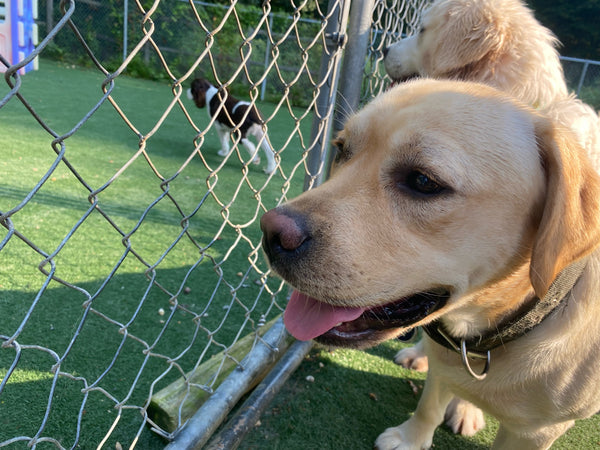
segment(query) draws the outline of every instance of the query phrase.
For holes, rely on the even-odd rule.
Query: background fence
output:
[[[173,73],[185,73],[204,49],[207,30],[220,28],[219,37],[211,43],[212,58],[201,58],[195,72],[213,75],[213,66],[220,75],[235,73],[243,62],[239,52],[245,53],[243,63],[253,79],[261,78],[259,99],[277,102],[285,86],[280,75],[293,77],[305,60],[313,74],[318,71],[322,41],[311,43],[321,26],[321,18],[315,4],[308,3],[295,14],[293,10],[264,13],[262,9],[247,2],[236,7],[237,19],[256,32],[247,44],[238,32],[234,18],[221,23],[228,10],[226,5],[194,1],[206,26],[202,30],[189,12],[188,0],[169,0],[170,14],[163,14],[160,8],[151,16],[154,23],[153,40],[160,49]],[[141,13],[134,0],[100,2],[93,0],[79,0],[72,16],[80,31],[97,56],[109,71],[116,70],[142,38]],[[425,2],[419,1],[375,1],[368,58],[374,64],[368,68],[365,83],[376,85],[363,88],[362,94],[365,99],[379,91],[382,78],[378,72],[382,44],[403,34],[410,34],[418,22],[418,16]],[[569,87],[585,101],[600,109],[600,62],[563,56],[562,60]],[[169,75],[150,43],[146,43],[127,65],[126,73],[144,78],[169,80]],[[73,34],[58,34],[45,51],[47,57],[84,66],[91,66],[92,62]],[[307,106],[312,96],[312,84],[303,73],[295,82],[288,85],[290,100],[297,105]],[[45,7],[40,6],[39,23],[41,28],[50,32],[61,16],[58,0],[46,0]],[[233,93],[244,95],[250,89],[250,82],[244,77],[237,77],[231,88]],[[285,33],[294,21],[297,36]],[[269,70],[273,58],[277,58],[277,70]],[[267,20],[268,26],[256,27],[262,20]],[[390,11],[400,11],[396,18]]]
[[[13,65],[2,57],[6,82],[0,89],[0,134],[3,139],[0,184],[0,363],[0,447],[81,448],[161,448],[175,437],[174,448],[187,448],[206,441],[244,392],[261,380],[265,367],[276,366],[254,395],[259,397],[291,371],[309,344],[297,344],[279,360],[290,341],[278,318],[287,300],[286,286],[271,274],[261,253],[258,220],[262,213],[321,181],[326,168],[328,137],[358,105],[386,87],[381,50],[399,35],[414,31],[423,0],[381,0],[314,2],[286,3],[251,6],[234,1],[227,6],[180,0],[144,1],[40,1],[38,22],[43,39],[29,59]],[[224,160],[216,155],[220,145],[208,116],[185,98],[185,92],[196,75],[203,75],[259,106],[278,161],[278,171],[267,176],[238,145],[239,135],[232,133],[233,152]],[[568,59],[564,66],[570,85],[598,108],[598,64]],[[17,71],[34,57],[40,57],[40,69],[22,76]],[[216,441],[232,439],[225,431]]]
[[[0,447],[81,448],[160,448],[177,435],[179,447],[205,442],[242,393],[257,383],[263,370],[275,361],[290,342],[278,317],[287,300],[287,289],[279,279],[272,277],[261,253],[258,220],[262,213],[317,183],[324,173],[342,47],[363,49],[362,56],[346,58],[359,62],[358,73],[344,83],[340,118],[383,87],[381,47],[416,20],[420,1],[357,2],[333,1],[328,4],[304,2],[273,14],[269,2],[255,8],[232,2],[228,7],[176,0],[109,2],[63,0],[40,2],[38,22],[42,40],[32,55],[15,65],[1,57],[6,82],[0,90],[0,133],[3,138],[0,185],[0,258]],[[202,75],[257,104],[262,93],[268,102],[260,103],[269,140],[277,153],[278,171],[267,176],[238,145],[239,135],[232,132],[233,151],[225,160],[215,155],[220,143],[206,114],[185,98],[185,92],[196,75]],[[37,57],[40,69],[20,76],[19,69]],[[188,434],[187,421],[202,429],[200,437]],[[192,412],[208,398],[199,414]],[[359,89],[349,90],[357,79]]]
[[[583,59],[574,58],[563,56],[561,58],[565,75],[569,88],[574,92],[585,102],[593,106],[596,110],[600,110],[600,61],[596,61]]]

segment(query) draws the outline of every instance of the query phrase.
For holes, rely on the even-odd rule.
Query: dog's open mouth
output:
[[[284,322],[289,332],[299,340],[317,339],[325,344],[359,346],[361,341],[371,341],[378,340],[377,335],[389,334],[390,330],[410,327],[445,305],[451,294],[446,290],[440,289],[435,289],[430,291],[418,293],[381,306],[370,308],[359,308],[337,307],[317,300],[297,291],[293,292],[284,314]]]

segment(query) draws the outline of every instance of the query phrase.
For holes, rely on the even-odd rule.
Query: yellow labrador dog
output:
[[[520,0],[435,0],[431,6],[422,13],[421,24],[418,33],[394,43],[385,50],[384,64],[387,73],[393,80],[400,81],[417,76],[484,82],[514,96],[534,108],[546,109],[575,131],[584,147],[597,149],[600,144],[597,115],[594,110],[569,94],[556,47],[558,43],[552,32],[539,23],[530,9]]]
[[[418,76],[483,82],[510,94],[527,104],[544,112],[570,128],[576,133],[583,147],[595,158],[600,154],[600,122],[595,111],[568,93],[562,67],[556,47],[559,43],[552,32],[537,21],[532,11],[519,0],[437,0],[422,13],[419,32],[386,48],[384,62],[387,73],[394,81],[401,81]],[[427,360],[420,341],[413,347],[402,349],[394,358],[397,363],[409,368],[421,371],[427,371]],[[462,434],[472,434],[471,430],[462,429]]]
[[[418,75],[439,78],[477,81],[492,85],[534,107],[539,107],[568,96],[568,92],[557,50],[558,41],[549,29],[539,23],[530,9],[520,0],[436,0],[422,13],[420,26],[417,33],[393,44],[385,50],[384,66],[392,80],[401,81]]]
[[[262,215],[263,247],[273,269],[296,288],[283,315],[288,330],[299,339],[359,348],[376,344],[422,325],[427,332],[425,346],[430,363],[427,381],[415,414],[406,423],[381,433],[375,445],[380,449],[418,449],[431,447],[433,435],[454,395],[469,400],[497,418],[501,425],[494,445],[504,449],[547,448],[579,418],[588,417],[600,409],[600,179],[572,132],[488,85],[456,81],[417,80],[392,88],[351,118],[337,140],[339,151],[333,176],[322,185]]]

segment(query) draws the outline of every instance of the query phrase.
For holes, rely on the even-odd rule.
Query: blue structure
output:
[[[38,32],[37,25],[34,21],[37,17],[37,0],[0,0],[0,54],[12,64],[18,63],[24,59],[34,50],[35,46],[38,42]],[[22,74],[38,68],[38,63],[37,58],[19,71]],[[4,72],[6,68],[0,63],[0,72]]]

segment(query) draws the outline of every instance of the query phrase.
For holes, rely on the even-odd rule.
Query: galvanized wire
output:
[[[0,243],[0,251],[12,259],[19,256],[10,250],[19,242],[34,251],[36,263],[21,267],[29,272],[36,267],[41,282],[35,293],[20,292],[23,297],[32,297],[17,314],[16,326],[7,327],[0,316],[0,375],[0,400],[12,394],[19,371],[26,372],[30,368],[23,360],[34,358],[38,362],[34,370],[48,380],[47,398],[22,399],[44,405],[41,416],[32,414],[19,418],[35,432],[23,434],[2,424],[0,446],[22,442],[32,447],[46,441],[58,448],[77,448],[94,429],[101,429],[94,446],[134,446],[149,429],[169,440],[187,419],[179,417],[177,430],[167,430],[153,420],[148,410],[153,393],[178,377],[186,375],[223,349],[221,362],[205,382],[187,387],[212,393],[226,361],[232,360],[243,370],[242,360],[231,351],[244,335],[257,332],[269,320],[279,314],[286,300],[287,289],[265,266],[256,232],[261,213],[284,201],[293,184],[300,187],[307,167],[306,158],[314,142],[327,140],[327,126],[321,126],[317,134],[308,138],[300,128],[312,122],[317,102],[325,84],[330,84],[335,65],[328,64],[323,76],[318,72],[323,47],[339,58],[341,45],[329,46],[326,30],[332,21],[327,12],[311,14],[312,36],[303,32],[304,5],[297,7],[285,26],[274,29],[268,2],[248,29],[240,16],[245,7],[233,1],[216,23],[207,23],[204,4],[188,1],[188,11],[200,34],[205,34],[204,48],[193,57],[185,70],[172,68],[168,46],[159,41],[157,23],[170,11],[165,2],[135,2],[139,39],[116,68],[110,70],[93,48],[94,43],[80,27],[85,22],[76,13],[83,6],[74,0],[63,0],[60,5],[61,17],[30,56],[15,65],[2,58],[8,91],[1,100],[0,107],[21,103],[48,137],[48,146],[38,151],[55,155],[33,187],[23,192],[10,186],[18,180],[4,177],[0,182],[0,191],[19,198],[1,203],[0,222],[6,231]],[[239,152],[240,132],[232,130],[233,153],[215,166],[205,145],[215,121],[198,120],[198,110],[185,97],[185,91],[201,66],[208,67],[214,83],[221,88],[232,87],[241,82],[248,84],[248,100],[255,105],[261,84],[268,79],[283,86],[272,112],[264,116],[266,134],[273,119],[282,115],[291,118],[294,123],[286,140],[272,144],[279,160],[289,155],[297,161],[261,178],[251,173],[249,161]],[[101,93],[94,105],[65,132],[55,131],[45,115],[36,110],[36,100],[27,97],[19,70],[35,58],[45,55],[58,36],[72,35],[82,53],[101,78]],[[72,137],[85,136],[84,127],[94,122],[99,109],[109,109],[137,140],[137,145],[108,179],[98,185],[81,162],[72,162]],[[44,197],[52,178],[65,169],[76,182],[89,204],[72,224],[65,224],[66,233],[58,243],[50,244],[28,230],[19,218],[30,213]],[[122,104],[114,93],[118,81],[138,57],[151,55],[168,83],[172,97],[150,129],[144,130],[128,112],[132,105]],[[71,278],[66,249],[96,225],[122,245],[111,267],[96,271],[91,260],[89,270],[99,282],[92,287]],[[107,198],[131,168],[145,162],[160,191],[133,215],[133,222],[127,226]],[[181,113],[196,134],[188,155],[175,173],[164,173],[149,149],[173,113]],[[63,346],[30,341],[26,330],[37,325],[51,289],[62,289],[63,302],[82,304],[81,312],[69,318],[72,328],[51,330],[62,337]],[[98,360],[98,368],[90,373],[84,366],[73,366],[81,356],[75,356],[83,334],[89,334],[98,323],[104,323],[95,339],[117,341],[112,357]],[[128,271],[125,266],[133,259],[146,280],[138,291],[128,290],[127,315],[104,305],[114,283]],[[158,255],[147,256],[138,241],[151,220],[167,203],[176,216],[165,219],[172,232]],[[62,400],[63,383],[80,391],[74,409],[70,434],[58,434],[51,421]],[[227,71],[217,65],[217,47],[223,29],[233,21],[238,44],[238,66]],[[177,183],[200,160],[207,174],[203,193],[192,208]],[[190,264],[183,267],[183,276],[176,281],[163,279],[163,267],[183,245],[195,247],[198,257]],[[150,333],[138,328],[142,315],[158,295],[166,306],[163,318]],[[212,273],[212,288],[206,296],[193,298],[195,304],[190,306],[185,287],[200,273]],[[259,36],[270,44],[269,62],[261,73],[250,66],[254,42]],[[240,167],[239,179],[229,192],[220,189],[219,175],[224,166],[237,160]],[[107,414],[102,423],[87,424],[86,416],[101,396],[117,414]],[[187,342],[178,342],[169,353],[169,333],[183,321],[189,329]],[[307,103],[301,108],[290,97],[293,88],[300,83],[310,86]],[[139,413],[132,435],[124,436],[120,430],[131,410]],[[250,215],[241,219],[234,215],[236,202],[254,202]],[[214,228],[205,230],[210,239],[198,239],[198,225],[208,213]],[[296,48],[298,65],[280,64],[289,46]],[[210,249],[226,236],[231,240],[225,253],[217,257]],[[128,367],[119,387],[113,382],[124,360],[137,360]],[[230,267],[230,254],[247,253],[242,266]],[[279,351],[256,333],[253,348],[259,344],[275,353]],[[275,184],[280,192],[276,200],[263,200],[263,196]],[[219,220],[206,211],[208,202],[217,205]],[[61,98],[49,94],[44,100],[60,106]],[[162,368],[149,378],[148,371],[159,360]],[[0,286],[15,274],[0,273]],[[230,324],[233,309],[241,310],[234,324]],[[247,294],[248,285],[256,284],[255,293]],[[205,325],[208,316],[217,318],[211,326]],[[223,329],[233,329],[223,341]]]
[[[180,410],[176,430],[168,430],[149,415],[151,396],[174,380],[199,367],[223,350],[212,374],[202,383],[187,382],[188,394],[197,389],[212,394],[219,384],[220,373],[230,360],[243,372],[243,358],[232,351],[246,334],[254,335],[252,347],[258,352],[277,354],[277,340],[264,339],[257,332],[269,321],[279,315],[286,303],[288,288],[268,270],[262,255],[258,221],[262,213],[323,178],[334,104],[341,120],[388,86],[381,51],[400,36],[415,31],[424,0],[377,0],[366,3],[372,11],[359,93],[343,91],[336,101],[336,81],[344,77],[337,64],[347,38],[356,32],[331,12],[347,10],[349,2],[333,2],[331,8],[308,11],[309,2],[301,2],[286,15],[272,12],[269,1],[253,11],[252,27],[247,26],[249,11],[237,0],[225,6],[200,2],[134,1],[128,13],[130,46],[117,61],[105,56],[109,41],[91,33],[85,26],[95,6],[100,16],[108,3],[62,0],[48,32],[32,54],[14,64],[0,55],[6,88],[0,101],[0,127],[6,107],[22,106],[44,139],[36,150],[46,161],[30,186],[23,188],[13,171],[0,177],[0,223],[5,231],[0,241],[0,290],[14,278],[32,281],[13,290],[21,304],[9,304],[0,297],[0,447],[21,443],[33,447],[46,442],[59,449],[89,446],[88,435],[95,433],[93,446],[136,446],[151,430],[169,441],[186,424]],[[277,154],[278,168],[273,174],[258,176],[240,145],[240,132],[231,132],[232,152],[223,161],[213,159],[214,122],[187,100],[184,92],[198,73],[207,74],[218,87],[243,88],[250,104],[267,97],[272,107],[262,112],[268,138]],[[30,76],[19,71],[37,57],[48,56],[67,35],[71,41],[67,53],[80,55],[100,81],[89,94],[93,104],[62,133],[43,109],[48,102],[60,111],[64,98],[49,91],[41,101],[26,92]],[[86,127],[95,124],[98,113],[107,111],[132,137],[127,155],[105,180],[97,181],[92,170],[73,157],[79,147],[93,153],[96,143],[87,141]],[[159,73],[170,98],[161,111],[145,111],[143,106],[123,103],[117,91],[120,84],[139,61]],[[192,131],[187,153],[173,172],[164,171],[155,155],[171,151],[161,135],[177,113]],[[115,202],[115,191],[136,165],[143,165],[155,192],[145,192],[145,203],[133,207]],[[98,251],[105,249],[100,237],[118,245],[109,267],[96,267],[93,257],[85,261],[86,280],[73,278],[71,267],[82,263],[73,258],[72,246],[91,242]],[[6,408],[5,400],[18,391],[17,373],[31,370],[43,380],[44,396],[37,391],[20,393],[20,401],[33,407],[22,416]],[[75,219],[61,215],[59,206],[71,196],[50,186],[62,172],[75,182],[81,201],[73,200],[80,211]],[[61,224],[62,238],[49,240],[21,218],[49,216]],[[71,419],[63,433],[51,421],[57,410],[65,408],[63,390],[77,390]],[[140,241],[158,220],[166,233],[156,254],[148,252]],[[82,336],[92,334],[97,342],[110,341],[115,351],[100,359],[93,348],[80,349]],[[273,141],[270,132],[282,116],[291,123],[286,136]],[[176,279],[164,276],[182,250],[195,254],[179,265]],[[164,315],[149,328],[142,318],[158,304],[164,305]],[[221,185],[225,168],[238,166],[238,180],[225,190]],[[163,29],[175,6],[188,8],[171,31]],[[121,286],[127,295],[112,307],[116,284],[135,278],[136,286]],[[200,276],[210,280],[203,293],[188,292],[188,285]],[[57,329],[39,315],[59,314],[70,325]],[[597,79],[592,63],[586,73],[576,70],[572,83]],[[188,174],[200,172],[204,178],[196,186],[183,188],[180,183]],[[103,401],[111,407],[92,424],[85,419]],[[29,330],[42,324],[49,327],[48,335],[33,341]],[[60,293],[60,312],[46,309],[57,289]],[[248,216],[238,217],[236,206],[242,202],[252,205]],[[94,370],[76,364],[84,358],[96,358]],[[151,126],[140,122],[140,113],[153,117]],[[34,170],[33,162],[22,160],[23,169]],[[181,35],[197,37],[180,45]],[[181,329],[186,339],[172,340]],[[213,249],[227,242],[221,255]],[[21,423],[29,426],[11,428],[7,424]],[[3,147],[8,154],[19,150]]]

